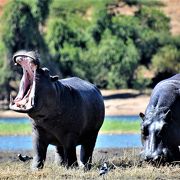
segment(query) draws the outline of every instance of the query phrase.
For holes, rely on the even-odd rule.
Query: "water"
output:
[[[122,115],[124,116],[107,116],[105,117],[105,121],[129,121],[127,122],[136,121],[140,121],[140,117],[138,116],[126,115]]]
[[[115,134],[111,135],[107,134],[99,134],[99,136],[98,136],[95,148],[118,148],[137,147],[141,147],[140,136],[139,134]],[[0,150],[31,150],[32,148],[32,140],[31,136],[0,136]],[[48,149],[52,149],[54,147],[50,145]]]
[[[99,134],[97,140],[96,144],[96,148],[118,148],[137,147],[141,147],[140,136],[140,134]],[[32,141],[31,136],[0,136],[0,150],[28,150],[32,149]],[[105,119],[105,121],[135,121],[139,120],[139,117],[137,116],[107,116]],[[26,123],[30,124],[30,120],[27,118],[0,118],[0,123]],[[53,146],[49,146],[49,149],[53,148]]]
[[[140,121],[140,120],[139,116],[132,116],[126,115],[128,116],[107,116],[105,117],[105,121],[129,121],[127,122],[134,121]],[[0,123],[30,123],[30,120],[27,118],[0,118]]]
[[[30,125],[30,120],[27,118],[0,118],[0,124],[3,123],[29,123]]]

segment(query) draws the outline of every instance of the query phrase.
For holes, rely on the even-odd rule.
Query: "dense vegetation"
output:
[[[158,9],[163,4],[156,0],[120,0],[87,0],[36,0],[14,0],[8,2],[3,10],[3,14],[1,18],[0,39],[0,99],[8,99],[11,90],[17,92],[17,82],[19,81],[21,72],[19,68],[13,66],[11,59],[14,52],[21,49],[34,49],[39,51],[41,55],[41,63],[51,69],[52,74],[57,74],[62,78],[72,76],[78,76],[95,84],[99,87],[107,89],[118,88],[134,88],[143,89],[151,86],[158,81],[164,78],[179,72],[180,68],[180,37],[175,37],[170,34],[170,19]],[[114,8],[118,8],[118,3],[122,3],[137,7],[136,12],[131,16],[118,14],[113,11]]]

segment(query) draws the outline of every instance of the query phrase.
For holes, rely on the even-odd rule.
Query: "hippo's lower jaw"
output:
[[[158,154],[158,153],[155,152],[151,154],[147,153],[146,154],[143,150],[140,154],[140,157],[145,161],[149,163],[157,165],[158,163],[158,165],[163,164],[168,162],[172,162],[174,159],[173,154],[168,150],[164,148],[162,152]]]
[[[10,103],[9,108],[14,111],[22,113],[29,113],[34,107],[35,106],[31,106],[27,108],[25,107],[21,107],[21,108],[16,106],[15,104]]]
[[[14,100],[10,95],[10,103],[9,108],[14,111],[23,113],[27,113],[34,108],[34,104],[35,88],[36,80],[35,82],[36,72],[37,66],[32,62],[28,59],[23,59],[16,62],[23,68],[23,76],[21,80],[20,85],[19,91],[17,96]]]

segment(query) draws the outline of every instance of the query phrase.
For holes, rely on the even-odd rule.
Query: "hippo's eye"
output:
[[[168,126],[167,127],[167,123],[166,123],[162,126],[161,130],[158,131],[157,136],[159,137],[163,137],[161,136],[165,133]]]
[[[143,136],[148,136],[149,134],[148,128],[143,126],[141,129],[141,132]]]

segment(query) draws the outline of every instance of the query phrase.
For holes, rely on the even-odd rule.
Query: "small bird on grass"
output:
[[[18,154],[18,157],[20,161],[25,162],[30,160],[34,158],[26,155],[24,156],[23,156],[20,154]]]
[[[99,176],[104,175],[108,173],[108,166],[107,162],[104,162],[102,166],[101,165],[99,175],[101,175]]]

